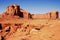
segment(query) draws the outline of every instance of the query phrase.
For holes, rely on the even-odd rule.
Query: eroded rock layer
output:
[[[4,10],[6,11],[1,14],[0,15],[0,40],[60,40],[60,20],[58,14],[59,16],[59,12],[55,10],[51,12],[44,14],[32,14],[22,9],[21,9],[19,5],[14,4],[9,6],[8,6],[6,10]]]
[[[30,19],[28,18],[39,19],[55,19],[59,18],[59,13],[58,15],[59,12],[55,10],[51,12],[49,12],[45,14],[32,14],[22,9],[21,9],[19,5],[14,4],[9,6],[8,6],[5,11],[5,13],[4,11],[0,17],[1,18],[6,18],[4,19],[8,18],[6,19],[12,18],[17,18],[22,17],[20,18],[25,18]],[[15,16],[16,16],[17,17],[15,17]]]

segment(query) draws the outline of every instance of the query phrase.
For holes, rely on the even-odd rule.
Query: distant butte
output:
[[[19,18],[19,17],[23,18],[27,18],[27,19],[31,18],[36,19],[34,18],[39,19],[55,19],[59,18],[59,12],[55,10],[51,12],[49,12],[45,14],[32,14],[28,12],[21,8],[20,7],[20,6],[16,4],[11,4],[13,5],[10,5],[6,8],[5,13],[4,11],[1,15],[0,13],[0,18],[6,18],[4,19],[8,18],[6,19],[13,18]]]

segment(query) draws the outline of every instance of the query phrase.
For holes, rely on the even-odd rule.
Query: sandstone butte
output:
[[[60,25],[59,12],[55,10],[51,12],[49,12],[45,14],[32,14],[28,12],[21,8],[20,7],[19,5],[13,4],[11,6],[10,4],[2,14],[0,14],[0,40],[60,40]]]

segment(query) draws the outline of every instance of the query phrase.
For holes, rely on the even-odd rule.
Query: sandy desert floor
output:
[[[51,19],[15,19],[11,20],[12,19],[8,20],[4,20],[4,22],[2,19],[0,23],[9,23],[7,22],[12,23],[23,23],[22,27],[21,25],[22,28],[19,28],[15,31],[17,32],[11,33],[7,38],[6,36],[6,40],[60,40],[60,19],[53,20]],[[27,27],[27,28],[26,29],[26,27]]]

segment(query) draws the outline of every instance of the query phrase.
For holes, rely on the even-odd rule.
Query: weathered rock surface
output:
[[[55,10],[51,12],[49,12],[45,14],[31,14],[28,12],[22,9],[21,9],[19,5],[14,4],[9,6],[8,6],[5,11],[5,13],[4,11],[2,15],[0,15],[0,18],[8,19],[11,18],[15,18],[16,15],[16,18],[22,17],[20,18],[27,18],[27,19],[31,18],[36,19],[34,18],[39,19],[39,18],[42,19],[55,19],[59,18],[59,13],[58,15],[59,12]],[[18,16],[19,16],[20,17],[18,17]]]
[[[59,16],[58,11],[54,10],[51,12],[51,18],[54,19],[58,18]]]
[[[15,23],[12,23],[11,20],[9,20],[10,21],[10,23],[5,22],[5,23],[0,22],[1,23],[0,25],[0,39],[2,39],[3,38],[4,40],[60,40],[60,27],[59,26],[60,26],[60,20],[58,19],[57,20],[48,20],[48,19],[45,19],[45,20],[44,19],[41,20],[40,19],[32,19],[32,20],[30,19],[29,20],[24,19],[24,20],[22,19],[17,20],[17,22],[14,19]],[[23,20],[23,22],[21,22],[21,20]],[[20,20],[20,21],[19,20]],[[19,23],[20,22],[20,23]]]
[[[44,14],[31,14],[28,12],[22,9],[21,9],[19,5],[14,4],[9,6],[8,6],[5,12],[2,12],[4,13],[0,15],[0,40],[60,40],[60,26],[59,28],[60,24],[60,19],[57,18],[59,18],[58,15],[58,11],[55,11],[55,10],[51,12]],[[26,20],[26,18],[27,18],[27,19]],[[30,19],[29,20],[29,18],[30,18]],[[32,18],[32,19],[31,20],[31,18]],[[54,20],[53,21],[53,19],[54,19]]]
[[[29,12],[25,11],[26,10],[21,9],[19,5],[14,4],[9,6],[8,6],[5,11],[5,13],[4,11],[0,18],[2,18],[2,15],[4,19],[5,18],[6,19],[7,17],[7,19],[12,18],[14,17],[15,19],[15,15],[17,19],[18,17],[18,16],[22,18],[29,18]]]
[[[54,10],[51,12],[49,12],[45,14],[34,14],[33,13],[32,18],[36,19],[35,18],[37,19],[41,18],[39,19],[55,19],[59,18],[59,16],[58,11]]]

